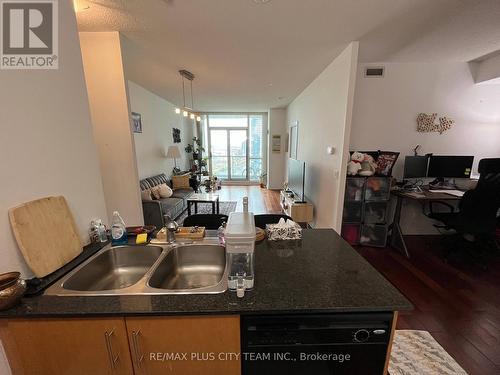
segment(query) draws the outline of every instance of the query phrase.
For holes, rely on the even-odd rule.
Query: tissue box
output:
[[[302,229],[299,224],[289,220],[284,224],[280,223],[276,224],[267,224],[266,229],[267,239],[272,241],[281,240],[296,240],[302,238]]]

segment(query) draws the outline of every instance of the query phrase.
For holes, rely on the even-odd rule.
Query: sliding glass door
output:
[[[209,159],[209,167],[212,174],[223,180],[258,181],[262,172],[262,157],[263,147],[262,143],[263,119],[263,115],[219,114],[207,115],[208,127]]]

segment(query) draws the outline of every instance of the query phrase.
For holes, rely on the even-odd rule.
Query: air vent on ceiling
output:
[[[367,67],[365,70],[365,77],[371,77],[380,78],[384,76],[385,67]]]

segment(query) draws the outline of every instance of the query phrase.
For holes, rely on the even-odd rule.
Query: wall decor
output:
[[[454,120],[444,116],[439,118],[439,124],[436,124],[435,121],[437,117],[437,113],[428,114],[424,113],[420,113],[417,117],[417,132],[437,132],[441,134],[450,129],[455,124]]]
[[[181,138],[180,133],[181,135],[181,130],[177,128],[173,128],[172,130],[173,136],[173,142],[176,143],[181,143]]]
[[[281,135],[272,135],[272,152],[275,153],[280,153],[281,151]]]
[[[297,159],[298,138],[298,121],[294,121],[290,127],[289,132],[290,136],[289,137],[289,144],[290,142],[289,149],[289,157],[293,159]]]
[[[136,133],[142,133],[142,123],[141,114],[134,112],[131,113],[133,132]]]

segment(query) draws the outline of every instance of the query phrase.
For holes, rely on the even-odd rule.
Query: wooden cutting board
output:
[[[57,197],[48,197],[25,203],[17,207],[9,209],[9,216],[13,232],[24,258],[31,269],[37,277],[43,277],[57,270],[79,255],[84,249],[73,217],[63,196]]]

